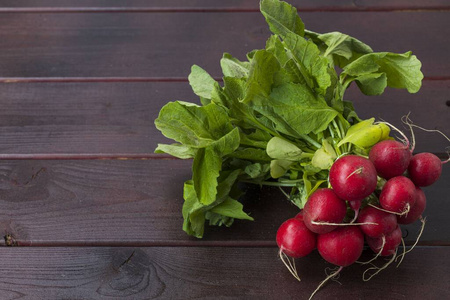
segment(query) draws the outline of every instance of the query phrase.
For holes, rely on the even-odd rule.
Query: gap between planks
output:
[[[0,161],[3,160],[178,160],[180,159],[167,154],[151,153],[144,153],[140,154],[132,153],[78,153],[47,153],[25,154],[14,154],[0,153]],[[449,155],[448,153],[433,153],[441,159],[448,159]]]
[[[227,8],[201,7],[192,8],[188,7],[107,7],[26,7],[21,8],[11,7],[0,8],[0,13],[256,13],[260,11],[258,7],[252,8],[231,7]],[[304,12],[424,12],[445,12],[450,11],[450,6],[424,6],[414,5],[412,6],[391,6],[369,7],[359,6],[345,7],[333,6],[311,7],[297,7],[297,10]]]
[[[0,77],[0,83],[95,83],[106,82],[104,83],[113,82],[180,82],[188,82],[188,77]],[[422,79],[425,81],[446,81],[450,80],[450,76],[429,76]],[[213,79],[217,81],[222,81],[222,78],[216,77]]]
[[[140,154],[132,153],[47,153],[25,154],[10,154],[0,153],[0,160],[139,160],[162,159],[179,159],[174,157],[167,154],[145,153]]]
[[[171,241],[103,241],[99,242],[95,241],[41,241],[15,240],[7,244],[5,240],[0,241],[0,247],[6,246],[19,247],[217,247],[240,248],[273,248],[277,247],[276,241],[266,240],[218,241],[193,240]],[[430,241],[428,242],[419,242],[416,246],[421,247],[450,246],[450,241]],[[408,249],[415,242],[413,241],[405,243]],[[367,249],[370,249],[366,246]]]

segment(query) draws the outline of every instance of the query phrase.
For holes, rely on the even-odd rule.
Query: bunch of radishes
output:
[[[323,259],[339,267],[337,271],[333,273],[319,285],[318,289],[327,280],[338,274],[342,268],[356,262],[362,253],[365,240],[370,248],[376,253],[374,259],[379,256],[392,256],[391,263],[395,258],[398,248],[402,241],[402,233],[398,224],[409,224],[419,219],[422,221],[422,231],[425,222],[421,215],[426,207],[426,198],[420,187],[428,186],[434,183],[440,176],[443,162],[432,153],[420,153],[413,156],[408,142],[403,143],[393,140],[384,140],[374,145],[369,152],[368,158],[352,154],[342,156],[335,161],[329,172],[329,187],[318,189],[310,195],[302,211],[294,218],[289,219],[282,224],[278,230],[276,239],[280,250],[280,257],[294,276],[299,279],[295,266],[287,257],[297,258],[306,256],[316,248]],[[372,268],[378,271],[384,268]]]

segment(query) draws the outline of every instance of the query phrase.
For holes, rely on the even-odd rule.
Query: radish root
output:
[[[353,223],[357,220],[359,213],[359,209],[355,209],[354,211],[354,215],[355,214],[353,219],[351,220],[350,224],[355,224]]]
[[[309,299],[310,300],[313,298],[313,297],[322,286],[329,280],[333,278],[338,275],[343,268],[341,265],[338,270],[334,272],[333,272],[324,279],[318,286],[311,295]]]
[[[370,260],[366,262],[362,262],[356,261],[358,263],[364,265],[368,264],[372,262],[378,258],[381,254],[385,245],[386,241],[386,239],[384,235],[382,237],[382,243],[381,247],[379,251],[376,255],[376,256],[371,259]]]
[[[342,226],[360,225],[378,225],[378,223],[369,222],[363,223],[337,223],[321,222],[311,221],[312,224],[317,225],[325,225]]]
[[[363,169],[361,166],[360,168],[359,168],[355,170],[346,177],[346,179],[347,179],[354,175],[354,174],[358,174],[362,173]]]
[[[403,249],[403,253],[395,259],[395,261],[396,263],[399,257],[400,259],[400,260],[398,264],[397,263],[397,268],[399,267],[402,262],[404,257],[405,257],[406,252],[406,248],[405,243],[403,237],[401,240]]]
[[[450,147],[447,147],[446,150],[447,155],[449,156],[447,160],[443,161],[442,160],[442,164],[448,163],[450,160]]]
[[[379,210],[389,213],[401,216],[405,215],[406,217],[410,210],[410,205],[408,202],[404,211],[400,213],[387,210],[381,208],[372,204],[370,204],[368,205]]]
[[[333,272],[337,271],[339,268],[339,267],[334,268],[326,267],[325,270],[325,274],[328,276]],[[340,284],[341,286],[342,284],[339,280],[340,276],[340,272],[339,274],[337,274],[332,278],[330,279],[333,281]]]
[[[291,258],[282,251],[282,249],[280,249],[279,252],[279,256],[281,260],[292,275],[295,278],[299,281],[301,281],[301,280],[297,272],[297,271],[293,257],[291,262]]]
[[[424,131],[429,132],[436,132],[442,135],[446,140],[450,142],[450,138],[441,131],[440,130],[432,129],[427,129],[417,125],[415,125],[409,117],[409,112],[408,115],[402,117],[402,122],[410,127],[410,128],[412,132],[412,127],[415,127]]]
[[[409,119],[410,111],[407,115],[402,117],[402,122],[408,126],[411,132],[412,142],[411,151],[412,153],[415,148],[415,144],[416,142],[415,140],[415,136],[414,131],[412,126],[413,122]]]
[[[399,133],[404,138],[402,139],[399,138],[405,145],[408,148],[410,148],[411,145],[408,138],[407,137],[404,133],[393,125],[383,120],[382,122],[376,122],[375,124],[383,123],[387,125]],[[415,145],[413,144],[410,150],[411,152],[415,149],[414,148]],[[414,137],[413,140],[415,141]]]
[[[386,264],[381,267],[378,267],[373,264],[371,265],[374,267],[371,267],[364,271],[363,276],[363,281],[367,282],[368,281],[380,272],[388,267],[394,261],[397,256],[397,252],[398,248],[397,248],[392,256],[392,257]],[[377,270],[372,274],[370,274],[366,279],[366,275],[368,271],[369,272],[373,270]]]
[[[405,251],[400,255],[397,257],[396,262],[398,258],[400,258],[400,262],[398,263],[397,267],[401,264],[404,257],[407,253],[411,252],[418,243],[424,230],[426,222],[426,218],[419,217],[422,224],[421,227],[420,231],[417,237],[415,242],[411,247],[409,250]],[[403,243],[403,238],[402,241]]]

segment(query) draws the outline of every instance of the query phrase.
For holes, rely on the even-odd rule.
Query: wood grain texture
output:
[[[324,270],[331,265],[322,260],[316,251],[305,258],[296,260],[302,282],[295,280],[277,257],[276,247],[264,248],[168,248],[162,247],[146,248],[14,248],[2,249],[2,263],[0,267],[0,297],[5,300],[14,299],[135,299],[307,299],[314,289],[325,276]],[[344,268],[339,278],[339,283],[331,281],[318,292],[315,299],[446,299],[450,293],[450,285],[447,276],[450,261],[441,259],[450,255],[450,247],[418,247],[408,254],[399,268],[391,266],[366,283],[361,280],[363,269],[359,264]],[[373,255],[366,251],[361,259],[368,259]]]
[[[181,215],[183,182],[191,177],[191,161],[159,159],[161,160],[89,161],[1,161],[0,166],[0,231],[3,235],[10,234],[19,245],[27,246],[64,245],[135,245],[148,246],[167,245],[171,246],[190,245],[275,245],[274,239],[280,224],[297,213],[298,209],[287,200],[277,188],[265,188],[261,190],[256,186],[244,186],[248,193],[242,199],[244,210],[254,216],[255,222],[237,220],[230,228],[222,227],[206,227],[204,239],[200,240],[187,236],[182,230],[183,219]],[[426,214],[428,222],[420,243],[428,245],[450,245],[450,239],[448,211],[441,209],[447,205],[450,192],[450,172],[444,170],[442,177],[434,186],[424,189],[428,199]],[[404,227],[408,232],[407,243],[415,240],[419,223]]]
[[[140,154],[151,154],[158,144],[170,142],[155,128],[154,123],[162,106],[170,101],[181,100],[200,103],[187,82],[107,83],[19,83],[0,84],[0,153],[5,154],[78,154],[95,153],[106,156],[119,153]],[[400,127],[402,116],[411,111],[411,117],[415,123],[429,129],[438,129],[450,135],[450,108],[447,103],[450,86],[450,81],[424,81],[422,89],[416,94],[410,94],[402,90],[387,89],[384,95],[373,97],[363,96],[357,88],[351,88],[346,95],[346,99],[353,101],[357,111],[363,118],[375,117],[383,119]],[[417,140],[417,151],[445,152],[446,140],[440,135],[416,130]]]
[[[269,35],[268,28],[259,12],[257,0],[212,1],[208,0],[129,0],[2,0],[0,5],[0,189],[0,247],[0,255],[0,299],[306,299],[325,276],[324,271],[329,265],[315,252],[306,258],[297,260],[301,284],[292,277],[278,258],[275,235],[280,224],[298,211],[277,189],[243,185],[247,193],[241,200],[255,221],[236,221],[231,228],[206,227],[204,240],[188,237],[182,230],[182,185],[191,175],[191,162],[151,154],[158,142],[168,142],[154,127],[153,122],[162,106],[172,100],[197,101],[186,82],[191,65],[199,64],[217,78],[221,77],[219,61],[224,51],[243,59],[247,51],[263,47]],[[308,29],[320,32],[337,30],[355,36],[372,46],[375,51],[414,52],[422,62],[426,79],[420,94],[410,95],[403,91],[389,90],[381,97],[364,97],[353,87],[345,97],[352,100],[360,116],[382,118],[401,127],[400,117],[409,112],[415,124],[449,133],[450,44],[446,42],[450,32],[448,24],[450,1],[366,0],[289,0],[297,7]],[[445,299],[450,297],[449,267],[450,241],[448,210],[450,171],[447,164],[437,185],[424,189],[427,196],[427,224],[419,247],[407,255],[399,269],[392,266],[368,282],[361,282],[363,268],[356,265],[344,269],[338,282],[329,282],[319,293],[316,299]],[[439,135],[416,131],[418,151],[443,152],[448,143]],[[419,225],[402,227],[407,244],[413,244]],[[360,260],[368,260],[374,255],[367,249]],[[22,160],[1,160],[16,157]]]
[[[224,52],[229,52],[242,60],[250,50],[264,47],[266,40],[269,36],[268,27],[260,13],[151,13],[135,14],[125,13],[103,14],[66,14],[62,13],[48,14],[2,14],[0,21],[0,77],[181,77],[186,77],[192,64],[197,64],[203,67],[216,77],[220,77],[219,60]],[[416,12],[344,12],[340,13],[326,12],[307,12],[300,14],[308,29],[319,32],[340,31],[356,37],[371,45],[375,51],[405,52],[411,50],[416,54],[423,63],[424,76],[435,78],[449,78],[450,64],[447,58],[450,51],[450,45],[444,42],[449,35],[448,16],[445,11],[425,12]]]
[[[205,8],[225,9],[236,8],[250,10],[257,10],[259,7],[259,1],[251,0],[233,0],[221,1],[199,0],[173,0],[169,1],[161,0],[134,0],[130,1],[112,0],[42,0],[38,1],[28,0],[4,0],[0,3],[0,7],[9,8],[21,8],[28,7],[32,8],[51,7],[65,8],[82,7],[129,7],[152,8],[182,8],[186,9]],[[314,1],[302,0],[290,0],[289,3],[297,7],[301,10],[307,9],[346,10],[355,10],[378,9],[382,8],[387,9],[408,9],[446,8],[450,7],[449,1],[441,0],[431,0],[427,1],[415,0],[398,0],[394,1],[384,0],[377,1],[363,0],[342,0],[338,1],[332,0],[318,0]]]

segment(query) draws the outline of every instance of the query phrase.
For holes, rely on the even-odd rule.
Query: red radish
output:
[[[397,216],[397,222],[401,224],[410,224],[416,221],[421,216],[424,211],[426,207],[426,197],[424,193],[420,187],[416,187],[416,194],[415,203],[411,208],[407,215],[401,216]]]
[[[336,195],[332,189],[326,188],[322,188],[317,190],[312,194],[310,196],[303,209],[303,219],[306,226],[313,232],[320,234],[326,233],[331,231],[337,227],[336,225],[328,225],[325,223],[341,223],[345,217],[347,211],[345,202]],[[314,224],[316,223],[322,223],[320,224]]]
[[[336,160],[332,166],[329,173],[329,180],[332,187],[336,194],[342,199],[350,201],[360,201],[374,192],[377,184],[377,173],[375,168],[369,160],[363,157],[355,155],[346,155]]]
[[[303,257],[307,255],[316,248],[316,235],[308,229],[305,225],[303,221],[297,218],[291,218],[284,222],[279,228],[277,232],[276,239],[279,248],[286,254],[291,257],[296,258]]]
[[[437,181],[441,174],[442,170],[442,161],[434,154],[424,152],[426,153],[420,153],[413,156],[410,163],[408,167],[408,172],[409,176],[415,185],[422,187],[428,186],[432,184]]]
[[[328,233],[319,235],[317,241],[317,248],[321,256],[327,261],[338,266],[344,267],[353,264],[360,256],[363,250],[364,242],[364,236],[360,229],[356,226],[346,226],[344,227],[340,227]]]
[[[303,221],[303,210],[302,210],[294,217],[297,219],[299,219]]]
[[[362,201],[360,200],[355,200],[353,201],[348,201],[350,208],[356,212],[359,211],[360,207],[361,207]]]
[[[396,213],[405,213],[411,209],[415,202],[415,197],[416,189],[414,184],[409,178],[402,176],[398,176],[390,179],[386,182],[382,189],[379,199],[380,204],[383,209]]]
[[[343,268],[354,263],[360,256],[363,250],[364,242],[364,237],[360,229],[355,226],[347,226],[343,227],[340,227],[330,232],[318,236],[317,244],[317,248],[322,258],[331,263],[339,266],[338,270],[333,272],[325,278],[311,295],[309,299],[311,299],[320,288],[329,280],[339,274]]]
[[[387,234],[393,231],[397,226],[397,216],[393,214],[382,211],[374,207],[367,206],[360,211],[358,219],[358,223],[377,223],[375,224],[365,224],[360,226],[361,229],[366,236],[373,237],[379,237]]]
[[[400,244],[402,239],[402,234],[401,230],[399,226],[390,233],[382,237],[373,238],[366,236],[367,243],[372,250],[376,253],[380,253],[381,256],[389,256],[395,254],[397,248]],[[384,247],[383,244],[383,237],[385,238]]]
[[[400,142],[392,140],[384,140],[374,145],[371,149],[369,155],[369,159],[374,165],[376,169],[379,176],[386,179],[402,175],[407,169],[411,159],[412,153],[408,146]]]

